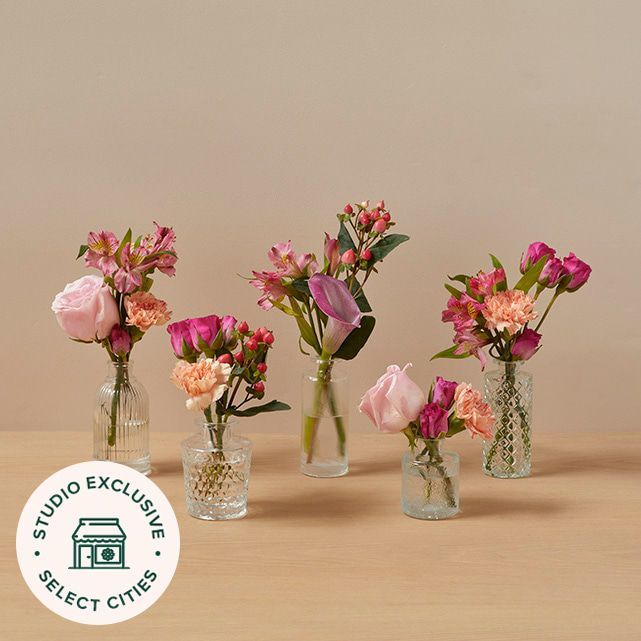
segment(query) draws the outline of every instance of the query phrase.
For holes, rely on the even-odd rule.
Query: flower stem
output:
[[[425,440],[425,448],[421,454],[427,453],[429,462],[436,470],[443,481],[448,505],[448,507],[456,507],[456,498],[453,484],[451,478],[447,475],[447,471],[443,464],[443,459],[440,452],[440,443],[435,439]],[[419,467],[421,473],[426,482],[425,494],[426,500],[429,500],[431,493],[431,480],[424,471]]]
[[[111,399],[110,424],[108,435],[108,445],[112,447],[116,445],[117,434],[118,414],[119,404],[122,385],[125,381],[125,372],[122,362],[114,360],[114,364],[116,371],[113,395]]]

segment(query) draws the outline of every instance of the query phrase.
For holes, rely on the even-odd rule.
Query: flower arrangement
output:
[[[325,233],[323,267],[313,253],[296,254],[292,249],[291,242],[275,244],[267,253],[274,269],[267,271],[254,271],[249,283],[262,293],[257,303],[264,309],[276,308],[295,318],[300,333],[299,348],[306,355],[303,342],[319,357],[315,396],[310,415],[305,417],[303,429],[303,446],[308,462],[312,461],[320,408],[325,399],[331,407],[335,402],[330,381],[334,359],[350,360],[356,356],[368,340],[374,328],[375,318],[370,313],[372,309],[366,297],[364,288],[371,275],[378,272],[379,263],[397,246],[409,239],[408,235],[388,233],[395,224],[383,200],[371,208],[369,200],[356,204],[346,204],[341,213],[337,214],[339,229],[336,239]],[[334,413],[340,453],[345,454],[345,432],[342,417]]]
[[[499,360],[506,362],[528,360],[539,350],[542,336],[539,331],[555,302],[562,294],[575,292],[588,281],[591,271],[590,266],[571,253],[562,260],[556,257],[556,251],[541,241],[530,244],[520,261],[521,277],[513,288],[509,288],[505,271],[500,261],[492,255],[493,270],[489,272],[479,271],[474,277],[463,273],[448,279],[463,286],[462,290],[449,283],[444,284],[451,296],[442,315],[442,322],[453,322],[454,330],[453,346],[436,354],[432,358],[458,358],[477,357],[484,369],[486,362],[484,348],[488,346],[490,355]],[[528,324],[539,317],[535,307],[541,293],[548,289],[555,290],[534,330]],[[536,290],[533,296],[528,295],[532,287]]]
[[[260,405],[246,405],[252,401],[264,399],[267,373],[267,355],[274,342],[274,334],[262,326],[253,332],[245,321],[238,323],[233,316],[210,315],[203,317],[186,319],[167,326],[173,350],[178,360],[171,376],[172,382],[187,394],[186,408],[193,411],[202,411],[214,444],[222,445],[225,428],[230,417],[249,417],[265,412],[288,410],[290,405],[274,400]]]
[[[472,437],[479,436],[483,439],[491,439],[495,418],[489,405],[483,401],[479,392],[466,383],[459,383],[437,376],[426,397],[422,389],[409,376],[407,371],[412,365],[408,364],[402,369],[397,365],[390,365],[374,386],[363,395],[359,408],[382,433],[402,433],[407,437],[415,468],[424,480],[423,499],[428,503],[435,491],[435,483],[441,484],[448,508],[458,507],[456,490],[448,473],[440,449],[440,441],[467,430]],[[429,473],[429,467],[437,471],[437,482]]]
[[[114,364],[126,364],[135,345],[153,325],[163,325],[172,317],[165,301],[155,297],[150,291],[154,281],[151,276],[156,270],[168,276],[174,276],[177,257],[174,247],[175,235],[172,229],[155,224],[155,231],[134,239],[130,228],[120,241],[112,231],[89,232],[86,244],[81,245],[77,258],[84,257],[85,265],[99,270],[102,275],[86,275],[65,286],[64,290],[56,295],[51,306],[61,328],[74,341],[86,343],[96,342],[106,350]],[[126,369],[117,367],[115,384],[111,401],[108,445],[115,446],[120,396],[127,377]]]

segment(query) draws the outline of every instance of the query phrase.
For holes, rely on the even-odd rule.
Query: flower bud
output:
[[[273,335],[271,332],[267,331],[268,332],[264,333],[263,338],[264,343],[268,345],[272,345],[274,341],[275,340]]]
[[[388,213],[390,212],[386,212],[380,217],[387,222],[390,222],[391,218],[391,215]]]
[[[247,334],[249,330],[249,327],[247,322],[246,321],[242,321],[237,325],[237,330],[242,334]]]
[[[351,205],[352,204],[347,203],[342,211],[346,214],[350,215],[353,213],[353,209]]]
[[[235,358],[236,362],[242,365],[244,362],[244,356],[242,351],[238,351],[234,356],[234,360]]]
[[[365,249],[361,254],[361,259],[364,261],[370,261],[372,258],[372,253],[370,249]]]
[[[381,217],[381,213],[379,210],[375,209],[373,209],[370,213],[369,211],[369,216],[372,221],[374,221],[380,218]]]
[[[384,200],[382,200],[378,202],[376,206],[378,210],[384,210],[385,208],[385,204]]]
[[[342,254],[341,258],[341,262],[348,265],[353,265],[356,261],[356,256],[354,250],[350,249],[348,249]]]
[[[262,374],[263,374],[267,371],[267,367],[266,363],[262,362],[260,363],[258,363],[256,367],[258,371]]]
[[[365,200],[360,203],[361,208],[366,209],[370,208],[369,207],[369,200]]]
[[[385,232],[387,229],[387,223],[384,219],[379,219],[374,223],[373,227],[373,231],[380,234],[381,233]]]
[[[258,347],[258,343],[256,339],[253,337],[248,339],[245,343],[246,348],[251,351],[256,351]]]
[[[216,359],[219,363],[225,364],[232,365],[233,361],[233,359],[232,355],[228,353],[224,353]]]
[[[265,384],[261,381],[259,381],[255,383],[254,382],[253,389],[257,394],[261,394],[264,393],[265,389]]]

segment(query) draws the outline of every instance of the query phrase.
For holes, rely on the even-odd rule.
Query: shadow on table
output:
[[[182,463],[179,451],[175,458],[162,460],[158,460],[152,459],[152,469],[151,476],[152,480],[156,476],[167,476],[177,474],[182,474]]]
[[[497,496],[463,496],[461,500],[461,514],[459,518],[470,518],[494,516],[529,515],[535,516],[552,514],[564,511],[566,507],[564,503],[557,500],[553,502],[548,499],[538,499],[529,497],[507,498],[498,494]]]

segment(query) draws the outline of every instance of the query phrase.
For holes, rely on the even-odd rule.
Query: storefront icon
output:
[[[72,536],[74,547],[74,561],[71,569],[127,569],[125,565],[125,545],[126,535],[120,525],[118,518],[80,518],[79,523]]]

